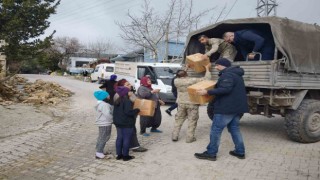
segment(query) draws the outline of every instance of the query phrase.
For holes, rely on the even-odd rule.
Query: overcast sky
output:
[[[51,33],[53,30],[57,30],[55,36],[65,36],[76,37],[83,43],[94,41],[98,38],[107,38],[121,46],[125,46],[125,44],[119,37],[119,29],[115,23],[115,21],[128,21],[125,15],[128,10],[135,13],[139,13],[139,9],[143,0],[62,0],[60,5],[57,10],[57,14],[53,15],[49,20],[51,23],[51,27],[47,30],[47,34]],[[286,17],[303,22],[320,24],[320,0],[278,0],[277,16]],[[206,8],[216,6],[220,10],[226,3],[227,7],[227,12],[231,8],[235,1],[236,3],[229,15],[223,18],[228,19],[254,17],[256,16],[256,12],[257,0],[195,0],[195,11],[200,11]],[[167,3],[171,0],[151,0],[152,4],[159,12],[166,10]],[[208,21],[208,19],[203,19],[202,22]]]

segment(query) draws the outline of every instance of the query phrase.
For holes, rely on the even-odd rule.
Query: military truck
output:
[[[273,17],[266,17],[264,18],[254,18],[231,20],[227,20],[201,29],[190,33],[187,39],[187,44],[184,56],[190,55],[196,53],[204,53],[205,49],[198,41],[198,35],[203,34],[213,38],[221,38],[224,32],[246,29],[250,29],[261,30],[271,34],[276,45],[274,59],[272,60],[265,60],[251,61],[244,58],[238,54],[233,65],[242,67],[245,71],[244,79],[246,85],[250,114],[261,115],[271,117],[275,114],[285,117],[285,128],[289,137],[296,142],[309,143],[320,141],[320,27],[315,24],[308,24],[283,18]],[[208,104],[208,114],[211,119],[213,115],[212,103]],[[218,73],[214,69],[212,73],[214,79],[218,79]],[[189,76],[202,76],[191,71]]]

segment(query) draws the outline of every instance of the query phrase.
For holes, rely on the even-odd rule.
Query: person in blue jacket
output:
[[[243,69],[237,66],[231,66],[231,63],[228,59],[222,58],[215,61],[215,67],[219,72],[219,78],[216,85],[215,89],[211,90],[199,90],[198,93],[200,95],[207,95],[207,94],[215,96],[214,103],[214,115],[211,128],[210,137],[210,141],[207,147],[207,151],[200,153],[195,153],[195,157],[200,159],[204,159],[214,161],[216,160],[216,157],[220,143],[221,135],[224,128],[227,127],[230,134],[235,145],[235,149],[229,152],[230,155],[243,159],[245,158],[245,149],[243,139],[240,130],[239,125],[239,121],[243,113],[249,112],[247,100],[246,90],[243,78],[244,73]]]
[[[245,30],[241,30],[233,32],[225,32],[223,35],[223,39],[227,42],[231,43],[236,46],[237,50],[240,51],[244,59],[249,58],[247,59],[258,60],[260,57],[255,53],[261,53],[262,57],[260,58],[263,60],[273,60],[274,58],[275,45],[273,39],[272,35],[264,32],[251,29],[243,29]]]

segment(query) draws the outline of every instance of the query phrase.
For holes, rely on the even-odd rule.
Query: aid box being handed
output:
[[[142,116],[148,116],[152,117],[153,116],[155,112],[155,108],[156,104],[155,101],[144,99],[136,99],[134,103],[134,109],[138,108],[139,109],[140,109],[139,115]]]
[[[197,53],[197,54],[190,55],[186,57],[186,62],[190,67],[191,68],[196,72],[198,72],[198,73],[206,71],[205,67],[203,66],[205,66],[210,63],[210,62],[209,58],[203,59],[202,55],[201,53]]]
[[[189,97],[192,102],[200,104],[204,104],[209,102],[213,100],[214,97],[209,95],[199,95],[198,96],[197,91],[202,89],[209,90],[214,89],[216,82],[214,81],[205,80],[190,86],[187,88],[188,90]]]

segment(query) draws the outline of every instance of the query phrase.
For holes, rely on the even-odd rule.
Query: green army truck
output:
[[[285,128],[289,137],[293,140],[304,143],[310,143],[320,141],[320,27],[315,24],[308,24],[291,20],[285,18],[271,17],[255,18],[232,20],[227,20],[201,29],[190,33],[187,39],[187,44],[184,56],[190,55],[196,53],[204,53],[205,49],[198,41],[198,35],[204,34],[211,38],[221,38],[224,32],[231,31],[231,32],[244,29],[251,29],[262,30],[271,34],[274,39],[275,45],[275,54],[273,60],[263,60],[254,61],[245,59],[238,54],[233,65],[242,67],[245,71],[244,79],[246,85],[250,114],[261,115],[272,117],[274,113],[285,117]],[[208,114],[211,119],[213,115],[212,103],[208,104]],[[214,70],[212,71],[213,79],[218,79],[218,72]],[[189,75],[194,77],[203,75],[190,71]]]

